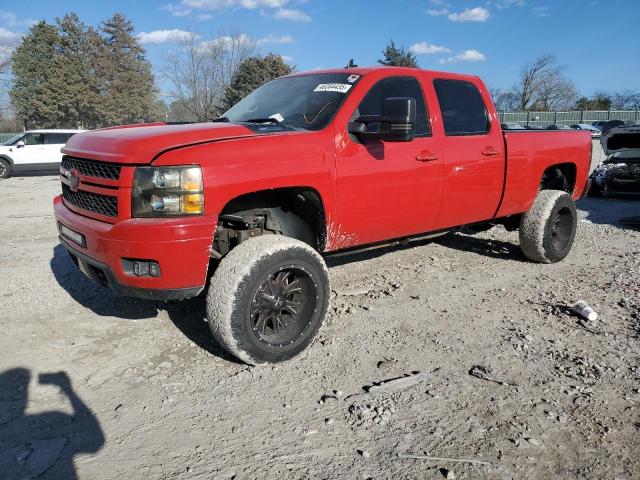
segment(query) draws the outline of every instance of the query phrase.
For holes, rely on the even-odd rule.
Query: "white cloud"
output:
[[[499,10],[507,9],[513,6],[522,7],[526,5],[526,0],[494,0],[489,2],[489,4],[494,6]]]
[[[282,59],[285,63],[289,63],[293,62],[294,58],[290,56],[282,55],[280,55]]]
[[[170,3],[160,8],[168,12],[172,15],[178,17],[184,17],[190,15],[192,11],[190,8],[185,7],[181,5],[175,5]]]
[[[141,44],[160,44],[187,40],[195,35],[192,32],[176,29],[170,30],[159,30],[148,32],[141,32],[138,34],[138,38]]]
[[[550,10],[552,9],[548,6],[541,6],[537,7],[533,7],[532,11],[535,17],[540,18],[550,17],[551,15]]]
[[[441,46],[430,44],[426,42],[420,42],[410,46],[409,49],[412,53],[417,54],[427,54],[448,53],[452,51],[445,46]]]
[[[275,13],[274,18],[281,20],[287,20],[300,22],[307,23],[311,21],[311,17],[305,13],[299,10],[292,9],[280,8]]]
[[[270,8],[272,9],[281,8],[287,4],[289,0],[182,0],[181,5],[188,8],[210,10],[219,10],[231,8],[243,8],[252,10],[258,8]]]
[[[261,38],[257,39],[255,42],[257,46],[260,46],[270,44],[289,44],[293,43],[293,36],[286,34],[287,35],[276,36],[271,34]]]
[[[467,9],[459,13],[453,13],[448,15],[449,20],[456,22],[485,22],[491,16],[488,10],[482,7],[474,7],[476,8]]]
[[[19,42],[22,36],[22,34],[15,32],[9,30],[2,27],[0,27],[0,47],[9,48],[15,47]]]
[[[440,16],[447,15],[451,12],[446,8],[441,8],[439,9],[428,9],[427,8],[426,13],[431,16]]]
[[[250,37],[244,34],[239,35],[235,36],[224,35],[213,39],[200,42],[198,46],[200,48],[204,48],[216,46],[222,46],[225,48],[229,48],[233,46],[241,47],[242,46],[249,46],[255,43]]]
[[[0,10],[0,23],[5,27],[13,28],[18,27],[29,27],[38,22],[32,19],[20,19],[15,13],[3,10]]]
[[[463,52],[463,53],[450,57],[444,59],[440,59],[438,63],[445,64],[463,61],[477,62],[486,60],[486,56],[482,53],[475,49],[471,49]]]

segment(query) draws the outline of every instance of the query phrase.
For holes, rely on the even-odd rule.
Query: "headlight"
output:
[[[178,167],[136,167],[132,193],[132,217],[155,217],[193,215],[202,215],[204,211],[204,204],[202,176],[200,167],[194,166]]]

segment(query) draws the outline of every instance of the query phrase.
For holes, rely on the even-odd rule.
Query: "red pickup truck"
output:
[[[562,260],[570,251],[576,231],[575,200],[583,194],[589,170],[591,137],[588,131],[503,131],[487,89],[478,77],[406,68],[378,67],[339,69],[294,74],[271,81],[252,93],[213,122],[183,125],[150,124],[103,129],[75,135],[64,148],[61,170],[62,194],[53,200],[61,242],[78,266],[91,279],[122,294],[151,299],[184,299],[206,292],[207,316],[213,335],[226,350],[248,364],[282,361],[299,353],[313,341],[327,310],[330,296],[329,278],[322,254],[374,244],[445,232],[467,224],[477,229],[500,224],[511,230],[519,229],[523,253],[533,261],[550,263]]]

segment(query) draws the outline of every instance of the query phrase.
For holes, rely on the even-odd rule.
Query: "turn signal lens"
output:
[[[203,194],[191,194],[189,195],[184,195],[182,198],[182,212],[189,214],[202,214],[204,205],[203,198]]]

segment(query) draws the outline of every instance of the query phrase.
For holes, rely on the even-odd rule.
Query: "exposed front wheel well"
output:
[[[576,165],[572,163],[563,163],[550,166],[544,171],[540,184],[540,190],[560,190],[572,195],[574,191],[576,182]]]
[[[317,191],[309,187],[289,187],[248,193],[237,197],[228,202],[222,210],[215,234],[213,249],[213,255],[219,258],[225,255],[237,245],[250,238],[266,234],[276,234],[298,239],[308,244],[317,251],[323,251],[326,243],[326,225],[324,207],[320,196]]]

